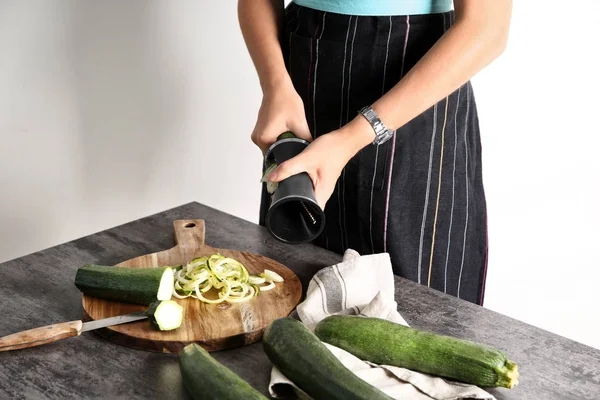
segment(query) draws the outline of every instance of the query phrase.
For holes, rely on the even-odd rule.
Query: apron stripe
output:
[[[443,166],[444,148],[445,140],[445,131],[447,119],[448,105],[448,97],[446,97],[445,109],[444,114],[444,120],[442,129],[441,134],[441,146],[439,170],[438,181],[438,187],[436,203],[433,226],[432,240],[430,256],[430,260],[428,276],[428,287],[430,286],[434,252],[436,231],[437,227],[438,214],[439,208],[439,203],[441,191],[442,176]]]
[[[390,157],[390,164],[388,178],[385,212],[384,215],[384,236],[383,240],[384,248],[384,252],[387,252],[387,231],[388,223],[389,203],[391,188],[391,182],[393,170],[394,158],[396,143],[397,130],[395,131],[392,138],[392,145]],[[410,24],[409,15],[406,18],[406,28],[403,51],[402,56],[401,79],[403,75],[403,70],[408,40],[410,29]],[[390,31],[392,22],[391,17],[390,18]]]
[[[291,47],[292,49],[292,34],[291,35],[290,33],[288,50],[289,54],[289,64],[290,78],[291,76],[292,54]],[[298,30],[300,25],[300,16],[299,16],[301,8],[298,8],[297,13],[297,24],[294,33],[297,33]]]
[[[343,124],[344,104],[344,97],[345,75],[345,70],[347,55],[348,40],[349,36],[351,23],[352,19],[351,15],[348,20],[348,25],[345,42],[344,52],[344,56],[342,72],[341,98],[340,105],[340,123],[339,125],[341,129]]]
[[[371,248],[372,253],[375,253],[373,238],[372,228],[373,216],[373,204],[374,186],[376,177],[378,161],[379,146],[377,146],[374,164],[374,168],[371,188],[370,199],[369,231],[370,234]],[[389,26],[384,65],[383,73],[382,86],[382,97],[385,93],[385,86],[386,76],[387,64],[389,53],[389,45],[391,36],[392,28],[392,20],[390,15],[389,20]]]
[[[482,280],[481,293],[480,298],[479,305],[483,306],[483,302],[485,290],[487,272],[488,264],[488,250],[488,227],[487,214],[486,217],[486,251],[484,269]]]
[[[370,203],[369,224],[369,228],[371,247],[371,252],[375,254],[373,239],[372,231],[373,209],[373,202],[374,186],[376,177],[378,156],[379,150],[379,146],[376,146],[376,151],[374,163],[374,169],[373,173],[371,190],[370,197]]]
[[[353,58],[354,48],[354,44],[356,35],[357,27],[358,15],[355,20],[355,22],[353,36],[351,44],[350,61],[348,76],[348,82],[346,102],[346,123],[348,123],[349,119],[349,97],[351,85],[352,71]]]
[[[290,25],[291,23],[295,21],[293,17],[291,17],[286,23],[286,27]],[[300,8],[298,8],[296,14],[296,21],[299,25],[299,23],[298,19],[299,13]],[[286,20],[289,12],[289,9],[286,9],[285,12],[285,14]]]
[[[351,78],[353,57],[355,37],[356,37],[357,26],[358,16],[356,16],[355,20],[353,36],[351,44],[350,59],[349,69],[348,76],[348,82],[346,104],[346,123],[348,122],[349,116],[349,104],[350,102],[349,97],[351,85]],[[346,243],[348,243],[347,232],[345,224],[346,216],[345,193],[345,168],[343,172],[342,205],[343,205],[344,229],[344,238]]]
[[[341,99],[340,102],[340,122],[339,126],[342,127],[343,122],[344,100],[345,71],[346,60],[347,54],[347,48],[352,16],[350,16],[348,20],[348,24],[345,43],[344,52],[344,57],[342,69]],[[342,178],[341,182],[338,182],[338,205],[339,223],[341,238],[341,247],[345,249],[344,242],[344,238],[343,231],[344,233],[342,214],[342,209],[340,191],[340,187],[344,184],[345,170],[344,168],[342,171]]]
[[[437,102],[433,108],[433,126],[430,149],[429,163],[428,174],[424,206],[421,228],[420,237],[419,249],[418,270],[418,283],[421,283],[421,270],[423,251],[423,245],[425,225],[427,217],[427,212],[429,200],[431,180],[432,166],[433,155],[434,151],[435,139],[435,135],[437,128]]]
[[[384,66],[383,74],[382,91],[382,96],[385,92],[386,74],[387,69],[387,65],[389,54],[389,47],[392,29],[392,19],[390,15],[389,20],[389,29],[387,42],[386,47],[386,52]],[[404,55],[406,53],[403,53],[403,57]]]
[[[384,247],[384,252],[387,252],[387,231],[388,223],[389,201],[390,197],[391,181],[393,169],[394,154],[395,152],[396,136],[398,133],[398,131],[395,131],[392,138],[392,145],[390,159],[390,164],[388,178],[388,187],[386,197],[386,204],[384,218],[384,237],[383,241]]]
[[[344,199],[345,199],[345,171],[346,173],[345,167],[342,171],[342,198],[341,196],[342,204],[342,213],[343,217],[342,222],[343,220],[342,240],[342,244],[345,242],[347,247],[348,243],[348,242],[346,230],[346,207]],[[343,244],[343,249],[347,248],[346,247],[345,248]]]
[[[465,123],[464,137],[465,151],[465,169],[466,199],[466,212],[465,225],[463,237],[463,244],[461,264],[459,276],[458,280],[457,297],[460,298],[460,288],[464,263],[466,243],[466,239],[469,217],[469,190],[468,167],[468,156],[469,150],[467,146],[467,132],[469,124]],[[468,123],[469,113],[469,98],[468,94],[469,90],[469,86],[467,86],[467,105],[466,116],[465,118]]]
[[[316,122],[317,121],[316,114],[316,92],[317,76],[317,72],[319,57],[319,43],[323,35],[325,28],[325,18],[327,13],[325,12],[322,19],[322,27],[321,32],[319,38],[316,43],[316,57],[314,70],[313,93],[313,127],[314,137],[318,137],[317,133]]]
[[[407,46],[409,36],[410,28],[410,19],[408,15],[406,17],[406,29],[404,45],[402,56],[401,71],[401,77],[405,76],[404,75],[403,73],[404,69],[404,64]]]
[[[310,95],[311,91],[311,78],[313,74],[313,43],[316,42],[318,47],[318,41],[316,41],[317,35],[322,25],[318,25],[313,36],[314,37],[310,39],[310,44],[309,49],[310,53],[310,59],[308,73],[308,79],[307,83],[308,87],[308,92]],[[315,136],[316,137],[314,130],[314,125],[311,133],[314,140]]]
[[[453,213],[455,201],[455,178],[456,162],[457,140],[457,126],[458,110],[460,102],[460,94],[461,88],[459,87],[455,114],[454,135],[454,146],[453,161],[452,184],[452,201],[451,205],[449,226],[448,235],[448,240],[446,258],[444,270],[444,293],[448,292],[447,291],[447,271],[449,256],[450,249],[451,237],[453,218]]]

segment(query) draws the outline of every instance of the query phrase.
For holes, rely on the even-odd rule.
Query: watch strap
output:
[[[383,123],[375,111],[369,106],[365,106],[359,110],[359,114],[363,115],[371,125],[376,135],[373,143],[377,145],[384,143],[390,139],[393,135],[394,131],[388,129]]]

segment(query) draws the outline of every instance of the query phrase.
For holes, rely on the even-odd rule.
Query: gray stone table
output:
[[[86,263],[114,264],[120,261],[173,246],[172,220],[205,218],[207,228],[206,243],[217,247],[232,248],[259,253],[283,263],[296,272],[305,287],[314,273],[321,268],[339,261],[341,256],[310,245],[286,245],[273,240],[264,228],[197,203],[191,203],[151,216],[0,264],[0,336],[35,327],[82,318],[81,294],[73,285],[76,269]],[[411,326],[489,344],[503,351],[520,365],[521,383],[514,389],[497,389],[489,390],[499,399],[543,400],[558,399],[600,399],[600,351],[400,278],[396,278],[396,298],[401,313]],[[119,346],[103,339],[93,332],[86,332],[81,336],[34,348],[0,353],[0,399],[189,399],[182,384],[176,355],[147,352]],[[258,343],[245,347],[213,353],[214,357],[266,395],[271,365]]]

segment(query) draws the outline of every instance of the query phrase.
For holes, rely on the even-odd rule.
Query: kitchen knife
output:
[[[37,346],[53,342],[62,339],[78,336],[83,332],[115,325],[123,324],[148,318],[148,315],[142,311],[98,320],[94,321],[84,322],[80,320],[55,324],[24,331],[6,336],[0,338],[0,352],[20,349]]]

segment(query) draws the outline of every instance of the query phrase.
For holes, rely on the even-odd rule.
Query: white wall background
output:
[[[235,1],[0,0],[0,262],[195,200],[257,223],[259,198],[260,153],[248,139],[260,101],[258,82],[238,28]],[[600,40],[600,3],[593,0],[570,1],[515,1],[510,43],[504,55],[474,79],[483,135],[485,180],[488,199],[490,231],[490,253],[486,307],[598,348],[600,260],[598,196],[600,192],[599,134],[600,86],[598,51]]]

